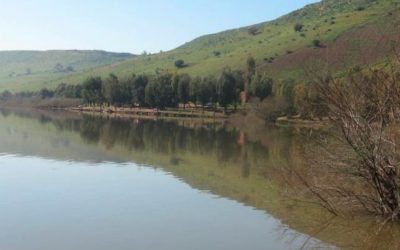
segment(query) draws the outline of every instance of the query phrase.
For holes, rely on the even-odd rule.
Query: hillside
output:
[[[247,57],[251,54],[257,61],[259,70],[268,72],[275,77],[301,77],[305,64],[329,59],[332,66],[339,70],[341,65],[346,65],[367,60],[373,62],[377,61],[391,49],[389,41],[400,41],[400,31],[396,22],[400,14],[399,10],[400,0],[326,0],[312,4],[272,21],[210,35],[200,37],[173,50],[152,55],[143,55],[120,62],[98,67],[91,66],[79,71],[62,75],[50,73],[46,77],[46,82],[41,78],[30,77],[28,82],[23,77],[18,81],[0,77],[0,90],[7,88],[14,90],[37,89],[44,86],[49,87],[65,82],[74,84],[82,81],[90,75],[106,76],[110,73],[114,73],[120,76],[125,76],[135,73],[153,73],[157,71],[165,71],[187,73],[194,75],[200,75],[215,74],[227,66],[235,69],[244,68]],[[173,63],[179,59],[185,60],[186,67],[178,70]],[[360,58],[363,51],[371,52],[369,58]],[[301,30],[295,31],[295,24],[302,24]]]
[[[95,68],[127,60],[135,56],[127,53],[114,53],[102,51],[85,51],[73,50],[65,51],[59,50],[57,51],[0,51],[0,89],[24,90],[37,89],[47,85],[53,86],[55,82],[63,81],[60,80],[71,75],[89,71]]]

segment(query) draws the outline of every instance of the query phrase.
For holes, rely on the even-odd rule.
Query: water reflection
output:
[[[333,219],[329,213],[312,204],[303,202],[299,197],[293,197],[291,190],[298,188],[289,180],[294,178],[288,170],[292,165],[298,167],[305,163],[303,156],[304,145],[310,145],[323,132],[310,129],[277,128],[273,127],[244,132],[232,126],[194,121],[158,121],[103,117],[59,112],[27,112],[23,111],[13,112],[2,110],[0,121],[0,133],[1,139],[0,152],[15,155],[32,156],[76,163],[86,162],[106,164],[110,162],[117,163],[134,163],[147,166],[154,169],[160,169],[180,179],[194,188],[236,201],[256,209],[264,211],[282,221],[281,228],[276,228],[278,235],[282,235],[282,241],[291,242],[284,246],[311,248],[321,244],[313,239],[307,241],[303,233],[343,248],[373,249],[382,247],[386,249],[397,249],[399,241],[398,226],[385,232],[383,237],[371,228],[377,228],[372,220],[355,220],[349,221],[338,218]],[[290,230],[285,224],[296,231]]]

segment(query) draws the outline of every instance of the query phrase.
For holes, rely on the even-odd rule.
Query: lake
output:
[[[373,247],[376,239],[369,237],[372,221],[352,221],[333,218],[321,208],[300,202],[284,192],[287,187],[282,180],[280,169],[292,164],[303,164],[300,148],[312,140],[317,133],[310,129],[265,127],[260,130],[249,132],[224,124],[216,124],[185,120],[175,121],[162,121],[104,117],[61,112],[27,111],[3,111],[0,115],[0,219],[1,223],[0,240],[0,249],[10,250],[31,249],[116,249],[289,249],[313,249],[362,248],[366,242]],[[387,249],[397,249],[397,237],[384,236],[380,241],[388,244]]]

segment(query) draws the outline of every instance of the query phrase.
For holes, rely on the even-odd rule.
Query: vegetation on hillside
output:
[[[244,108],[250,101],[250,108],[257,111],[257,116],[264,120],[273,121],[280,116],[284,115],[291,116],[299,113],[304,118],[312,119],[316,117],[322,118],[326,114],[322,104],[322,99],[314,92],[312,83],[305,83],[292,80],[276,81],[268,75],[257,72],[255,59],[250,56],[247,60],[246,71],[236,70],[234,71],[228,68],[223,69],[217,78],[212,75],[192,78],[189,74],[173,74],[166,72],[151,75],[147,74],[133,75],[126,78],[120,78],[113,74],[105,78],[97,77],[90,77],[80,84],[75,85],[61,84],[54,90],[44,88],[39,91],[31,92],[19,92],[14,94],[5,90],[0,96],[0,102],[5,104],[11,100],[20,99],[55,99],[59,98],[70,99],[81,99],[85,105],[94,106],[137,107],[162,109],[169,108],[186,107],[189,103],[198,107],[214,109],[220,107],[225,109],[230,108],[236,110],[239,105]],[[57,106],[48,101],[49,106]]]
[[[73,74],[79,74],[93,69],[94,68],[111,64],[129,59],[135,56],[127,53],[114,53],[102,51],[82,51],[78,50],[62,51],[0,51],[0,89],[13,91],[18,90],[25,90],[34,91],[46,86],[53,89],[60,83],[58,79],[64,78]]]
[[[104,78],[113,73],[122,79],[134,74],[155,74],[161,72],[188,74],[194,77],[212,75],[216,78],[225,67],[229,67],[233,70],[245,70],[243,63],[250,54],[258,61],[257,67],[261,73],[265,72],[279,79],[290,78],[296,79],[304,76],[303,71],[304,64],[321,60],[325,60],[328,53],[333,66],[337,60],[343,60],[348,64],[356,63],[357,52],[353,55],[354,49],[349,48],[354,45],[360,50],[374,50],[376,55],[372,58],[378,62],[387,51],[386,41],[382,42],[383,46],[377,46],[362,42],[363,39],[380,39],[373,35],[382,33],[388,37],[393,33],[400,32],[395,26],[391,25],[391,20],[399,15],[399,1],[391,0],[325,0],[318,3],[309,5],[299,10],[272,21],[201,37],[185,44],[173,50],[152,55],[146,54],[121,62],[116,62],[111,65],[100,67],[93,65],[82,70],[73,64],[75,71],[67,74],[54,74],[54,66],[60,62],[65,68],[71,65],[66,61],[55,61],[43,70],[44,74],[36,75],[36,67],[31,67],[33,75],[22,77],[18,80],[0,77],[0,91],[8,89],[13,92],[28,91],[36,91],[45,87],[53,90],[59,83],[77,84],[92,76],[100,76]],[[5,77],[13,71],[17,73],[25,73],[28,66],[23,66],[16,70],[11,69],[15,66],[7,68],[1,67],[6,70]],[[343,70],[337,66],[336,71]],[[341,54],[346,50],[346,55]]]

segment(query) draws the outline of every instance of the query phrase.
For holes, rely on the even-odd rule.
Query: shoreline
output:
[[[198,121],[210,123],[226,123],[229,119],[230,115],[219,112],[207,111],[188,109],[183,110],[179,109],[173,110],[163,110],[151,109],[131,108],[109,107],[105,108],[101,107],[71,107],[67,108],[56,108],[52,110],[62,110],[77,113],[93,115],[104,116],[115,118],[131,118],[136,119],[159,120],[185,120]]]
[[[105,116],[113,118],[129,118],[136,119],[159,120],[189,120],[210,123],[229,123],[236,124],[238,120],[245,123],[251,122],[249,123],[265,124],[265,121],[258,118],[240,115],[240,110],[235,112],[231,109],[226,112],[222,110],[206,110],[190,107],[185,109],[179,108],[168,108],[164,110],[145,108],[109,107],[104,107],[98,106],[94,107],[84,106],[63,106],[23,105],[0,105],[0,109],[28,109],[62,111],[92,115]],[[327,126],[327,118],[320,120],[305,120],[295,116],[291,118],[284,116],[278,118],[273,124],[280,126],[287,126],[310,127],[318,128]]]

